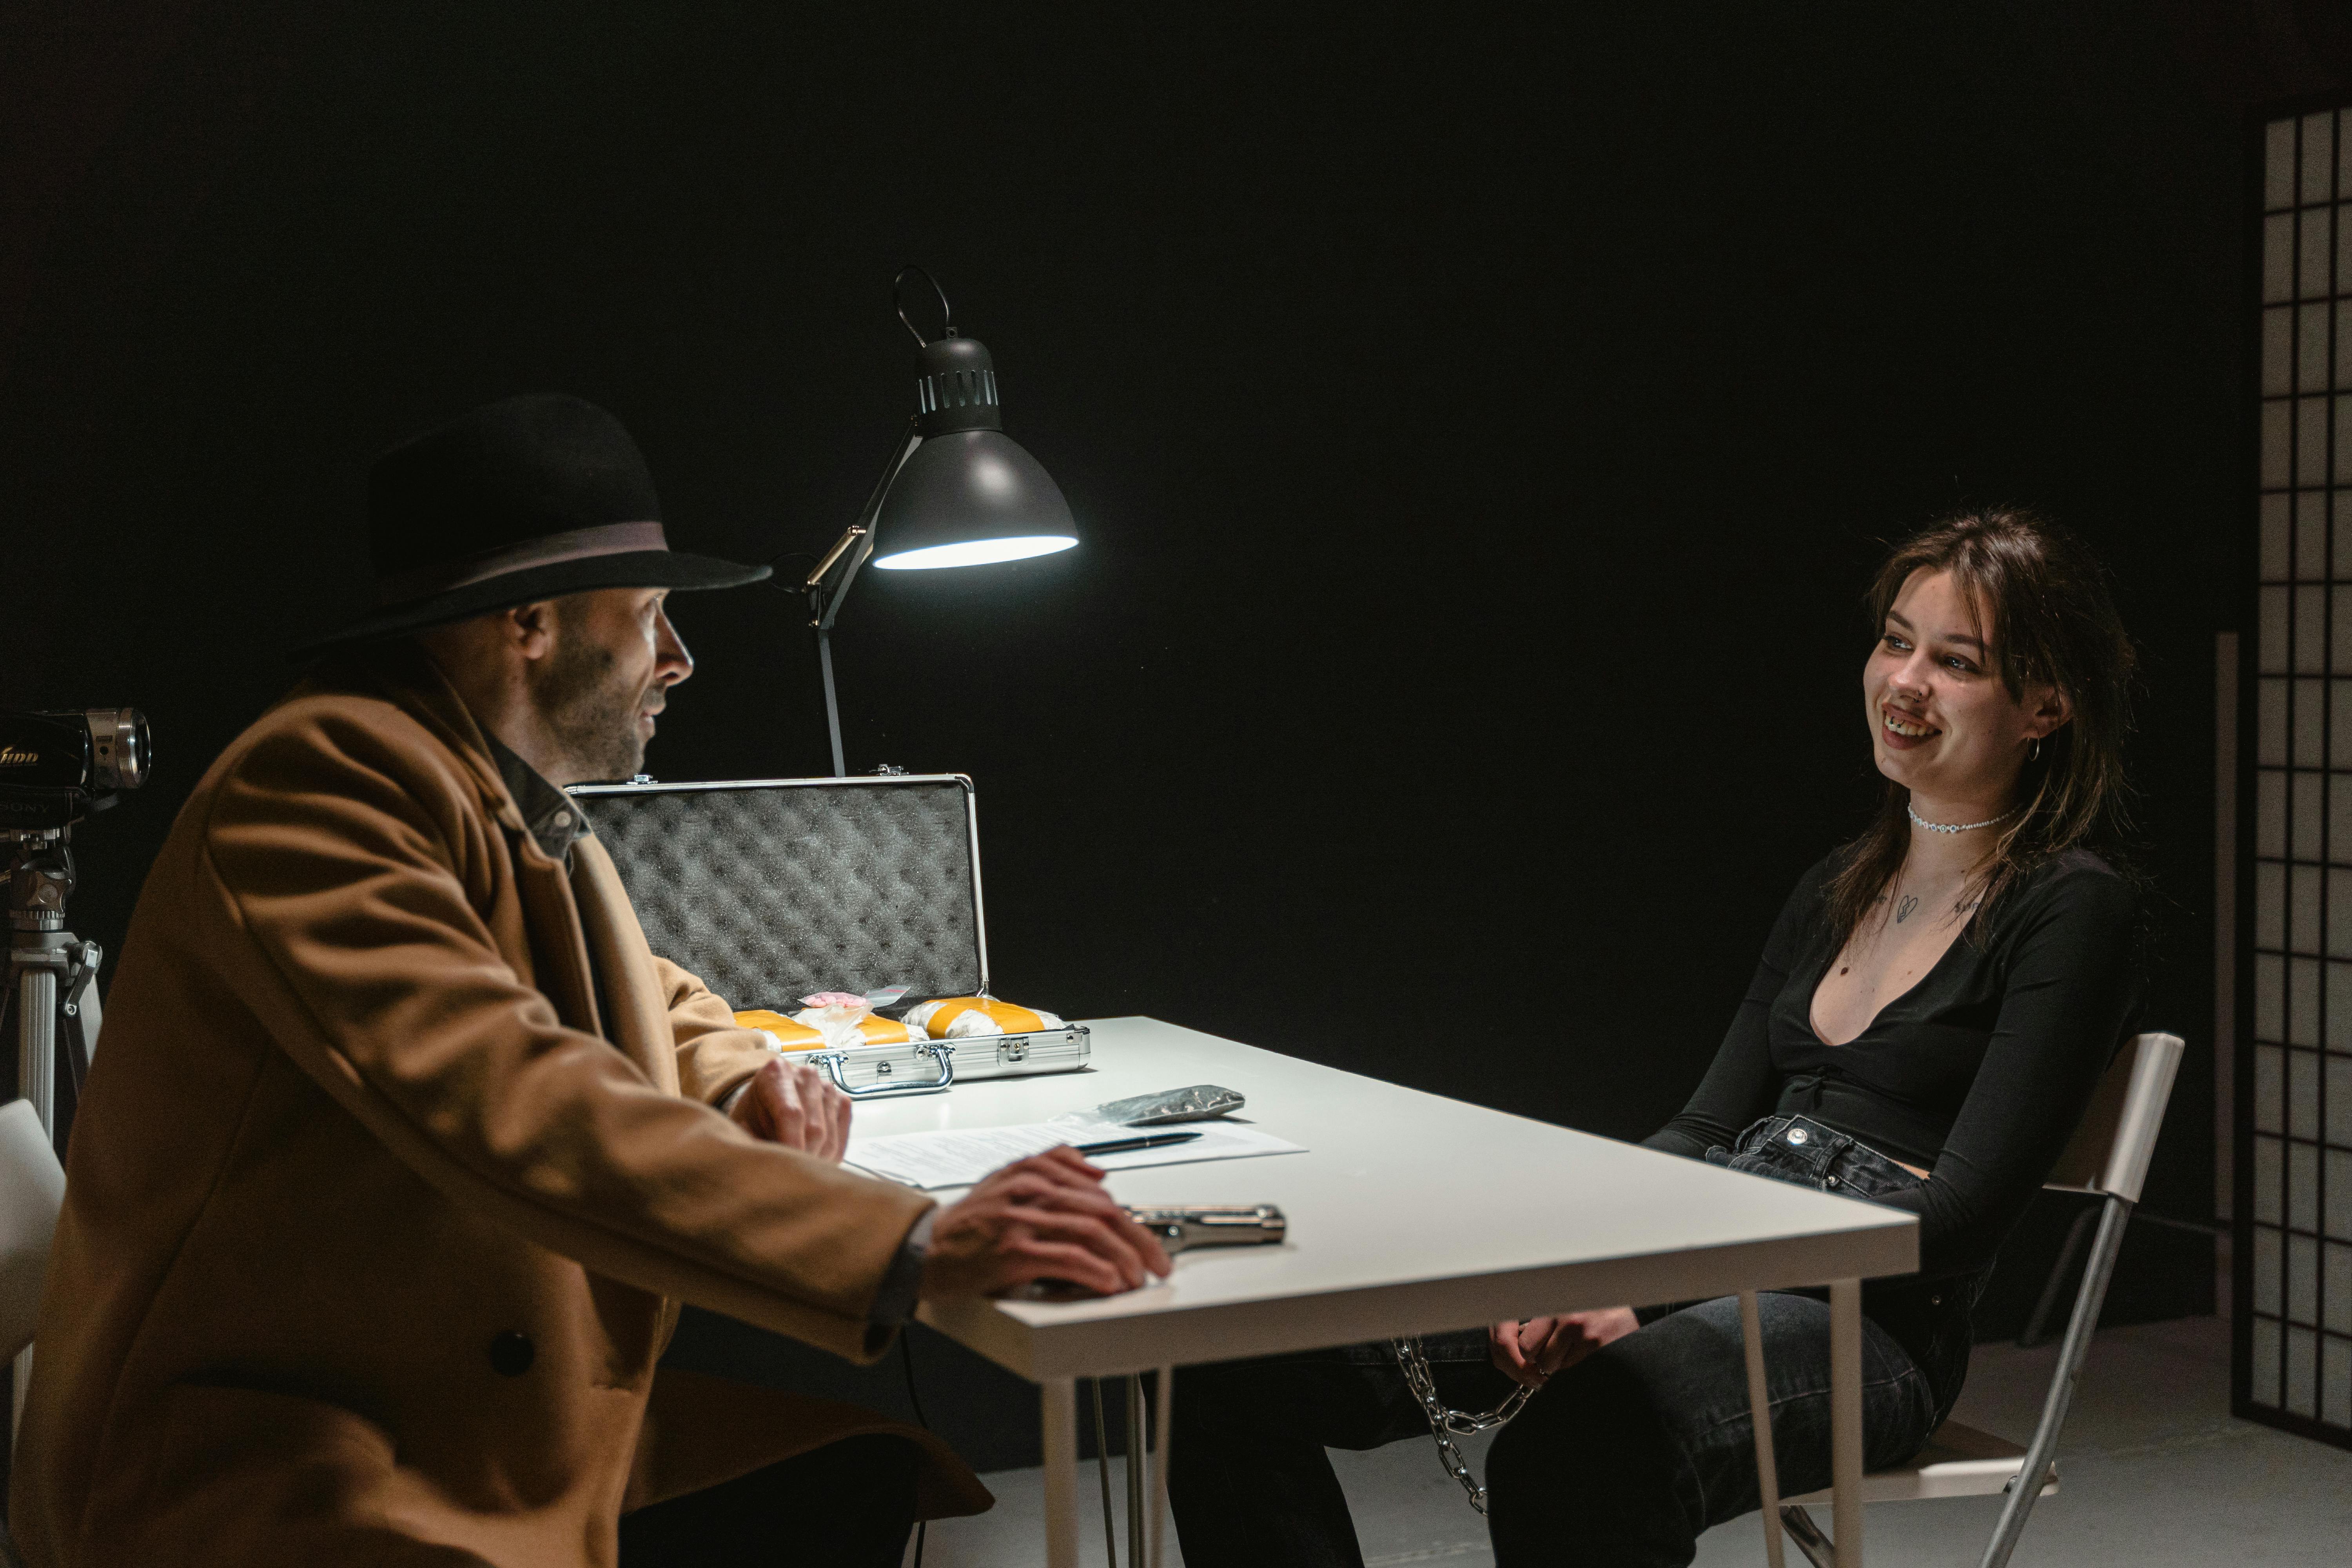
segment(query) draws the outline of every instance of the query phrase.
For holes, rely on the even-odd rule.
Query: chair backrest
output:
[[[2127,1041],[2101,1080],[2083,1121],[2044,1185],[2052,1188],[2115,1196],[2137,1204],[2185,1044],[2179,1036],[2147,1032]]]
[[[48,1255],[65,1189],[65,1176],[32,1102],[20,1098],[0,1107],[0,1362],[14,1358],[33,1339]]]

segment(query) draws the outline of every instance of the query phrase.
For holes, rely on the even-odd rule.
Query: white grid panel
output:
[[[2238,1134],[2252,1158],[2240,1231],[2251,1268],[2242,1267],[2240,1399],[2336,1440],[2352,1439],[2352,110],[2281,118],[2265,127],[2262,212],[2258,555],[2251,1093],[2241,1101]]]

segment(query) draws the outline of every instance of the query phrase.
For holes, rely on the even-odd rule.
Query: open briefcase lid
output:
[[[936,774],[676,784],[649,782],[572,787],[620,875],[653,952],[688,969],[732,1006],[789,1008],[803,995],[827,989],[863,993],[902,984],[911,999],[986,993],[988,973],[972,784],[964,774]]]

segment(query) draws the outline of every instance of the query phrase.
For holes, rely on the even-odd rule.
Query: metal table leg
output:
[[[1101,1379],[1087,1379],[1092,1395],[1094,1431],[1097,1452],[1097,1470],[1107,1546],[1107,1568],[1118,1568],[1118,1558],[1109,1478],[1108,1442]],[[1134,1533],[1130,1529],[1130,1542]]]
[[[1863,1507],[1860,1494],[1863,1475],[1862,1324],[1860,1280],[1835,1280],[1831,1287],[1832,1458],[1832,1531],[1838,1568],[1861,1568],[1863,1558]]]
[[[1156,1451],[1150,1512],[1148,1568],[1162,1568],[1164,1538],[1168,1510],[1169,1470],[1172,1448],[1173,1366],[1159,1368],[1156,1373],[1159,1396],[1155,1422]]]
[[[1124,1381],[1127,1404],[1126,1426],[1128,1528],[1128,1560],[1131,1568],[1140,1568],[1146,1563],[1145,1545],[1146,1484],[1144,1479],[1147,1448],[1144,1436],[1145,1405],[1142,1376],[1129,1373]]]
[[[1074,1378],[1045,1378],[1041,1386],[1044,1468],[1045,1521],[1048,1568],[1079,1568],[1079,1530],[1076,1475],[1077,1463],[1076,1415]]]
[[[1776,1458],[1762,1348],[1759,1310],[1755,1291],[1738,1292],[1755,1451],[1758,1464],[1762,1520],[1766,1540],[1768,1568],[1784,1568],[1785,1563]]]

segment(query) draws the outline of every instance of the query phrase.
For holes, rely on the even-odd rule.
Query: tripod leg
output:
[[[28,1344],[15,1359],[12,1368],[12,1385],[13,1391],[10,1432],[10,1444],[12,1452],[24,1411],[36,1348]]]
[[[20,1095],[32,1102],[44,1129],[54,1130],[54,1084],[58,1010],[57,974],[53,969],[37,964],[21,967],[17,990],[18,1083]]]

